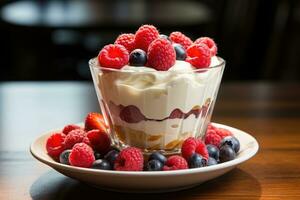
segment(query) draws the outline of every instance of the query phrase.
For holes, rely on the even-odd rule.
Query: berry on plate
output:
[[[143,169],[143,164],[144,162],[143,155],[140,149],[133,147],[130,147],[123,149],[119,154],[116,160],[115,159],[114,169],[118,171],[142,171]]]
[[[188,169],[188,164],[184,158],[182,157],[177,155],[173,155],[168,158],[166,163],[164,167],[163,168],[164,171],[174,170],[187,169]]]
[[[216,133],[223,139],[225,137],[229,136],[233,136],[233,135],[229,130],[222,128],[216,128]]]
[[[71,131],[77,129],[81,129],[81,127],[77,125],[73,124],[68,124],[70,125],[66,125],[63,129],[62,132],[66,135]]]
[[[115,42],[115,44],[121,45],[125,47],[129,53],[133,50],[135,46],[134,41],[135,35],[131,33],[124,33],[126,34],[122,34],[118,36]]]
[[[171,42],[172,42],[170,38],[166,35],[164,34],[160,34],[159,37],[162,38],[166,39]]]
[[[182,46],[182,45],[175,43],[173,44],[172,44],[176,53],[176,60],[183,60],[183,61],[185,60],[187,55],[186,56],[186,52],[185,50]]]
[[[149,47],[147,57],[148,55],[148,66],[160,71],[166,71],[175,64],[176,58],[176,53],[172,45],[168,40],[161,38],[159,38],[152,42]]]
[[[84,143],[78,143],[74,145],[69,156],[69,161],[72,166],[83,167],[87,168],[91,167],[93,163],[95,160],[93,149],[91,147]]]
[[[71,149],[75,144],[83,142],[84,139],[86,135],[85,131],[81,129],[76,129],[69,132],[69,133],[65,138],[64,144],[66,149]]]
[[[108,161],[103,159],[97,159],[99,160],[95,160],[94,163],[93,163],[91,168],[95,169],[108,170],[112,170],[112,167]]]
[[[239,153],[238,152],[240,148],[240,144],[239,140],[235,137],[231,136],[226,136],[228,137],[224,137],[221,142],[220,144],[220,148],[225,145],[227,145],[231,147],[235,152],[235,153]]]
[[[69,149],[64,151],[60,154],[59,159],[60,163],[68,165],[70,165],[69,160],[69,156],[71,152],[71,149],[70,151]]]
[[[208,144],[206,145],[210,144],[218,147],[222,139],[216,132],[216,130],[208,130],[206,133],[205,140],[205,144]]]
[[[106,126],[103,116],[99,113],[92,112],[88,114],[85,119],[85,130],[87,131],[95,129],[98,129],[104,132],[106,131]]]
[[[60,133],[53,133],[47,140],[46,144],[46,148],[48,155],[55,159],[58,159],[59,156],[65,149],[64,141],[66,136],[65,135],[65,134],[58,132]]]
[[[147,162],[145,169],[147,171],[160,171],[162,170],[164,165],[158,160],[151,160]]]
[[[177,31],[176,32],[172,32],[170,35],[170,39],[175,43],[177,43],[181,45],[182,45],[182,46],[185,50],[189,48],[188,47],[192,45],[192,43],[193,43],[191,39],[182,33]]]
[[[127,49],[123,46],[118,44],[110,44],[105,46],[104,46],[102,50],[99,53],[98,57],[98,61],[101,67],[105,67],[109,68],[120,69],[127,64],[128,64],[129,58],[129,53]]]
[[[192,154],[188,160],[189,169],[190,168],[198,168],[203,167],[207,165],[207,160],[205,159],[200,155],[196,153]]]
[[[207,162],[207,166],[210,166],[218,164],[217,160],[211,157],[210,156]]]
[[[200,139],[197,139],[193,137],[189,137],[183,142],[181,150],[183,158],[184,157],[187,161],[194,153],[198,153],[199,154],[206,159],[208,159],[209,156],[205,145]]]
[[[151,25],[144,25],[140,27],[135,34],[135,39],[134,41],[136,50],[138,48],[144,50],[146,53],[148,50],[148,48],[151,43],[156,39],[159,37],[159,32],[156,28],[155,26]]]
[[[155,152],[153,153],[149,156],[148,161],[154,160],[158,160],[160,162],[164,165],[166,163],[167,159],[164,155],[158,152]]]
[[[217,146],[210,144],[206,145],[206,147],[210,158],[211,157],[215,159],[215,160],[219,160],[219,150]]]
[[[186,61],[193,65],[194,67],[199,68],[205,68],[210,66],[211,60],[211,56],[210,49],[205,44],[201,43],[199,44],[194,44],[190,46],[187,50],[187,56]]]
[[[220,148],[220,157],[219,155],[220,162],[224,162],[232,160],[236,158],[236,154],[234,150],[230,147],[232,146],[226,145],[222,146]]]
[[[119,151],[115,150],[112,150],[108,152],[104,157],[104,159],[108,161],[111,165],[112,166],[114,166],[115,161],[117,158],[119,154]]]
[[[217,47],[213,39],[212,39],[208,37],[201,37],[197,39],[194,43],[194,44],[198,44],[202,43],[207,45],[210,50],[211,54],[211,56],[215,56],[217,53]]]
[[[147,61],[147,56],[146,52],[140,49],[136,49],[134,50],[130,53],[129,64],[132,66],[145,66]]]
[[[103,155],[108,152],[110,148],[111,142],[109,135],[105,132],[102,131],[98,129],[93,129],[95,130],[91,130],[86,133],[86,137],[89,139],[90,145],[94,150],[98,152],[103,154]]]

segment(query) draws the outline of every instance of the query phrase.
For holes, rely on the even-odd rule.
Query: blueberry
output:
[[[165,39],[166,39],[171,42],[171,40],[167,35],[161,34],[160,33],[159,37]]]
[[[209,157],[208,161],[207,162],[207,166],[210,166],[218,164],[217,160],[215,158]]]
[[[70,165],[69,160],[69,156],[71,152],[71,150],[66,150],[64,151],[60,154],[59,159],[60,163],[68,165]]]
[[[227,145],[231,146],[231,148],[236,152],[234,153],[238,153],[238,152],[240,148],[240,144],[238,139],[232,136],[228,136],[224,138],[223,138],[221,142],[220,143],[220,147],[225,146],[223,145]]]
[[[130,53],[130,55],[129,62],[131,66],[145,66],[145,65],[147,61],[147,56],[145,52],[146,51],[144,51],[140,49],[136,49],[134,50]]]
[[[104,157],[104,159],[108,161],[109,162],[111,166],[113,166],[115,161],[119,154],[119,151],[115,150],[112,150],[108,152]]]
[[[219,160],[219,150],[215,145],[209,144],[207,145],[206,146],[207,150],[210,157],[214,158],[215,160]]]
[[[111,170],[112,168],[110,164],[107,160],[101,159],[97,159],[99,160],[95,160],[92,166],[93,169],[98,169],[107,170]]]
[[[185,60],[187,56],[186,53],[185,49],[182,47],[182,45],[175,43],[173,44],[172,44],[175,50],[176,54],[176,60]]]
[[[220,162],[224,162],[229,161],[235,159],[236,155],[235,151],[230,147],[232,146],[226,145],[222,146],[220,148],[220,157],[219,155]]]
[[[158,160],[152,160],[148,161],[148,162],[146,166],[146,170],[149,171],[161,171],[163,167],[163,164]]]
[[[152,153],[149,157],[148,161],[154,160],[158,160],[159,161],[164,165],[166,163],[167,159],[165,156],[158,152],[153,152],[155,153]]]
[[[94,152],[95,161],[96,160],[103,158],[102,157],[102,155],[98,152]]]
[[[200,155],[196,153],[195,153],[189,158],[188,162],[189,166],[189,168],[197,168],[206,166],[207,162],[206,159],[205,159]]]

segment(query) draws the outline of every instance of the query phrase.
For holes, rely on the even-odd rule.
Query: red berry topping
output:
[[[88,114],[85,119],[85,130],[87,131],[95,129],[98,129],[105,132],[106,130],[106,125],[103,117],[100,113],[96,113],[92,112]]]
[[[185,50],[189,48],[188,47],[192,45],[192,43],[193,43],[191,39],[182,33],[177,31],[178,32],[173,32],[171,33],[169,38],[175,43],[177,43],[181,45],[182,45],[182,48],[183,46]]]
[[[189,159],[192,154],[197,153],[204,157],[204,158],[208,159],[209,156],[204,143],[199,139],[197,139],[193,137],[189,137],[183,142],[181,150],[182,154],[183,157],[187,160]]]
[[[170,156],[167,160],[165,166],[163,168],[164,171],[173,170],[188,169],[188,164],[186,160],[182,157],[177,155],[172,155],[174,156]]]
[[[64,144],[65,142],[65,148],[67,149],[71,149],[75,144],[80,143],[82,142],[86,135],[85,131],[81,129],[77,129],[70,131],[68,135],[66,136],[65,140]]]
[[[143,165],[144,161],[142,153],[140,149],[134,147],[130,147],[123,149],[119,154],[114,165],[114,169],[120,171],[142,171],[143,169]]]
[[[68,124],[70,125],[66,125],[63,129],[62,132],[67,135],[70,131],[77,129],[81,129],[81,127],[77,125],[72,124]]]
[[[218,128],[216,127],[210,123],[209,125],[208,123],[207,130],[207,131],[210,130],[216,130]]]
[[[115,44],[123,45],[128,51],[129,53],[133,50],[134,50],[135,45],[134,43],[135,35],[130,33],[128,34],[123,34],[119,35],[115,42]]]
[[[211,54],[209,49],[206,44],[201,43],[199,44],[194,44],[187,49],[187,56],[186,61],[188,62],[197,68],[204,68],[209,67],[209,66],[211,62]]]
[[[158,38],[160,39],[157,39],[150,44],[148,51],[148,66],[155,68],[157,70],[162,71],[166,71],[175,64],[176,58],[176,53],[172,45],[168,40],[163,38]]]
[[[152,25],[144,25],[140,27],[135,34],[135,42],[134,40],[135,45],[135,49],[139,48],[140,49],[144,50],[146,53],[148,50],[148,48],[151,43],[156,39],[159,37],[159,31]]]
[[[128,64],[129,58],[129,54],[127,50],[124,46],[117,44],[110,44],[110,45],[103,46],[105,47],[99,52],[98,59],[98,61],[100,65],[100,66],[109,68],[120,69],[125,65]]]
[[[83,167],[87,168],[91,167],[93,163],[95,160],[93,149],[91,147],[84,143],[77,143],[79,144],[75,144],[71,151],[70,155],[69,156],[69,161],[72,166]]]
[[[198,44],[202,43],[207,45],[210,50],[211,54],[211,56],[215,56],[217,53],[217,47],[213,39],[212,39],[208,37],[200,37],[202,38],[198,38],[194,43],[194,44]]]
[[[46,148],[48,155],[55,159],[58,159],[59,155],[65,150],[64,142],[66,135],[62,133],[53,133],[47,140],[46,144]]]
[[[111,141],[109,135],[105,132],[100,131],[102,130],[96,129],[94,130],[88,131],[86,135],[90,142],[90,146],[95,150],[100,153],[103,154],[107,153],[110,149]]]
[[[216,135],[216,130],[208,130],[205,137],[205,144],[210,144],[214,145],[218,147],[222,139],[217,133]]]

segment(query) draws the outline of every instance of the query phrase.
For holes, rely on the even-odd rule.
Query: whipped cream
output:
[[[107,103],[111,101],[116,105],[124,105],[122,106],[134,105],[139,108],[142,113],[148,118],[153,119],[162,119],[168,117],[173,110],[177,108],[186,113],[193,109],[196,106],[202,106],[209,97],[211,100],[218,87],[215,87],[219,84],[218,77],[221,76],[222,70],[217,70],[212,67],[220,64],[221,60],[215,56],[211,59],[211,69],[197,73],[194,72],[195,68],[187,62],[183,61],[176,61],[175,65],[171,67],[168,71],[158,71],[152,68],[146,67],[136,67],[127,65],[123,67],[121,71],[103,73],[100,71],[97,78],[98,86],[100,88],[103,99]]]

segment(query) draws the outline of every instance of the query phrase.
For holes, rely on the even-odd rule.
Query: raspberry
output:
[[[124,46],[117,44],[111,44],[103,47],[103,49],[99,52],[98,59],[99,64],[103,67],[113,68],[116,69],[120,69],[129,62],[129,54],[127,50]]]
[[[115,44],[123,45],[128,51],[129,53],[133,50],[134,50],[135,45],[134,42],[135,35],[130,33],[128,34],[123,34],[119,35],[115,42]]]
[[[194,44],[187,49],[187,56],[186,61],[188,62],[197,68],[202,68],[209,67],[209,66],[211,62],[211,54],[209,49],[206,44],[201,43],[199,44]]]
[[[98,152],[104,155],[105,154],[110,150],[111,141],[109,135],[105,132],[103,132],[97,129],[93,130],[91,130],[87,132],[86,137],[88,138],[89,142],[83,142],[90,144],[91,147]]]
[[[192,137],[189,137],[183,142],[181,150],[182,154],[183,157],[187,160],[189,159],[192,154],[197,153],[204,157],[204,158],[208,159],[209,156],[204,143],[200,140]]]
[[[79,144],[75,144],[71,151],[70,155],[69,156],[69,161],[72,166],[83,167],[87,168],[91,167],[93,163],[95,160],[94,153],[91,147],[84,143],[77,143]]]
[[[165,71],[166,71],[175,64],[176,58],[176,53],[171,43],[167,40],[163,38],[158,38],[160,39],[157,39],[150,44],[148,51],[148,66],[155,68],[156,70]]]
[[[64,144],[65,144],[65,148],[67,149],[71,149],[76,143],[81,143],[85,137],[86,134],[85,131],[84,131],[80,129],[76,129],[74,130],[73,130],[66,136]]]
[[[211,56],[215,56],[217,53],[217,47],[213,39],[212,39],[208,37],[200,37],[202,38],[198,38],[194,43],[194,44],[198,44],[202,43],[207,45],[210,50],[211,54]]]
[[[59,155],[65,150],[64,141],[66,136],[65,135],[65,134],[58,132],[60,133],[53,133],[47,140],[46,144],[46,148],[48,155],[55,159],[58,159]]]
[[[180,32],[172,32],[170,35],[170,39],[175,43],[177,43],[183,46],[186,51],[190,45],[191,46],[193,42],[192,41],[191,39],[182,33]]]
[[[114,165],[114,169],[120,171],[142,171],[143,169],[143,165],[144,161],[142,153],[140,149],[134,147],[130,147],[123,149],[119,154]]]
[[[170,156],[167,160],[165,166],[163,167],[163,171],[173,170],[188,169],[188,165],[186,160],[182,157],[177,155],[172,155],[174,156]]]
[[[216,130],[216,134],[218,134],[221,138],[222,139],[225,137],[229,136],[233,136],[233,135],[229,130],[222,128],[217,128]]]
[[[211,144],[216,146],[220,146],[219,145],[222,139],[216,132],[216,130],[208,130],[205,137],[205,144]]]
[[[77,125],[72,124],[68,124],[70,125],[66,125],[63,129],[62,132],[67,135],[70,131],[77,129],[81,129],[81,127]]]
[[[144,50],[146,53],[148,50],[148,48],[151,43],[156,39],[159,37],[159,31],[152,25],[144,25],[140,27],[135,34],[135,39],[134,41],[135,45],[135,49],[139,48],[140,49]]]
[[[209,125],[208,123],[207,130],[207,131],[210,130],[216,130],[218,128],[216,127],[210,123]]]
[[[106,130],[106,126],[103,116],[99,113],[92,112],[88,114],[85,119],[85,130],[87,131],[95,129],[98,129],[105,132]]]

